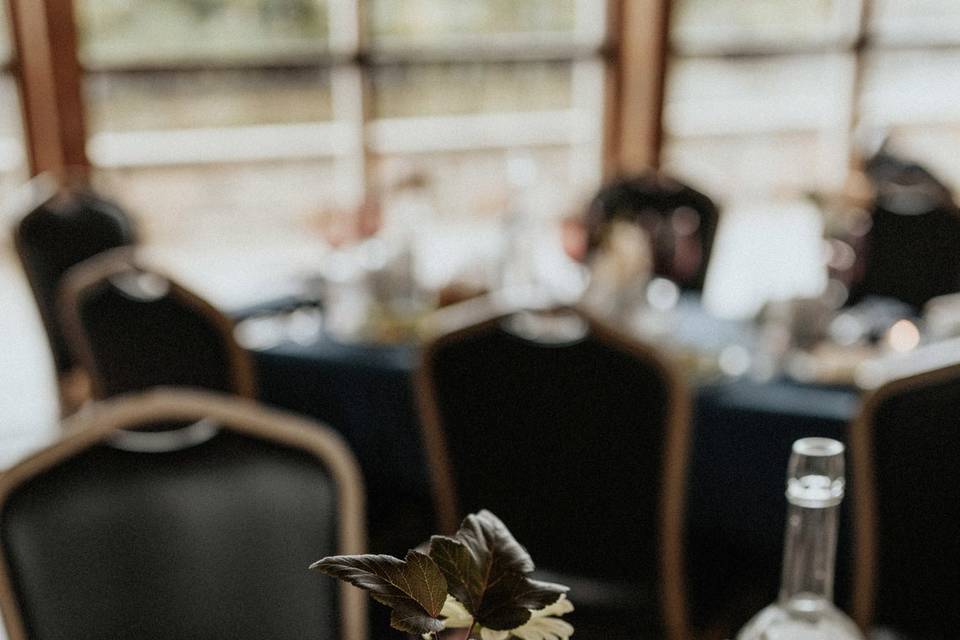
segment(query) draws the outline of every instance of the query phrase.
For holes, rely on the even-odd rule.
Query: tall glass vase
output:
[[[850,618],[833,605],[833,589],[839,506],[844,496],[844,446],[839,442],[825,438],[804,438],[794,443],[787,475],[788,516],[785,540],[782,582],[778,600],[755,615],[737,635],[737,640],[863,640],[864,636]]]

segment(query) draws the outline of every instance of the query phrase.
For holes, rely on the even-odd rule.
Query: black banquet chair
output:
[[[855,517],[855,557],[852,614],[862,628],[887,628],[890,638],[941,640],[957,637],[960,619],[960,487],[960,364],[888,382],[866,397],[860,413],[852,425],[850,437]]]
[[[683,564],[684,490],[688,444],[688,403],[684,387],[652,350],[628,340],[580,311],[566,308],[544,313],[506,313],[491,306],[482,319],[445,332],[425,347],[416,387],[441,528],[452,532],[465,514],[485,507],[498,515],[530,551],[544,577],[569,585],[576,609],[571,618],[579,638],[662,638],[688,640]],[[474,301],[461,306],[476,308],[484,303]]]
[[[66,388],[82,377],[76,368],[76,363],[66,342],[57,309],[57,293],[66,272],[76,264],[110,249],[136,244],[136,236],[132,221],[117,205],[84,188],[60,188],[56,179],[44,174],[28,184],[20,195],[26,195],[25,212],[16,224],[13,235],[18,257],[35,298],[50,346],[61,389],[61,402],[64,414],[69,413],[82,398],[83,391]]]
[[[334,432],[306,419],[262,407],[249,400],[206,392],[166,389],[96,403],[68,420],[62,440],[25,459],[0,475],[0,605],[9,640],[168,640],[175,637],[199,640],[366,640],[365,594],[308,571],[310,563],[328,554],[362,553],[365,543],[361,480],[351,453]],[[137,427],[159,421],[189,422],[184,432],[141,433]]]
[[[683,289],[702,291],[719,219],[719,209],[708,196],[663,174],[651,170],[637,175],[621,177],[604,186],[590,202],[585,219],[588,255],[600,246],[607,226],[617,219],[639,224],[650,238],[654,273],[672,280]]]
[[[960,212],[949,189],[935,176],[922,166],[900,159],[884,150],[867,162],[866,171],[876,191],[870,219],[870,227],[865,236],[858,240],[860,245],[849,302],[856,303],[869,296],[891,297],[906,303],[919,311],[931,298],[960,291]]]
[[[140,264],[133,250],[118,249],[98,256],[76,266],[66,275],[61,296],[61,311],[67,338],[83,367],[89,372],[93,396],[99,399],[158,386],[189,386],[225,392],[246,397],[255,397],[255,383],[251,357],[234,339],[232,321],[207,302],[176,282]]]

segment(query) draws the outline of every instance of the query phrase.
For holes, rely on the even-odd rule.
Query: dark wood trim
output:
[[[47,171],[61,171],[65,166],[84,171],[89,166],[85,151],[86,140],[83,103],[81,93],[81,71],[77,60],[76,31],[71,0],[8,0],[14,44],[16,50],[14,68],[20,92],[28,159],[32,176]]]
[[[700,49],[696,48],[684,48],[673,43],[668,43],[668,54],[672,57],[694,59],[729,59],[762,58],[849,53],[856,45],[859,35],[852,40],[848,38],[843,38],[824,42],[798,43],[786,42],[774,44],[758,43],[732,43],[704,47]]]
[[[606,28],[608,43],[608,55],[604,57],[603,85],[604,99],[602,130],[602,175],[604,181],[609,181],[619,175],[619,150],[621,142],[621,79],[619,69],[621,50],[620,44],[623,36],[621,29],[624,0],[607,0]]]
[[[697,59],[725,59],[778,58],[798,56],[816,56],[845,53],[855,53],[859,50],[873,52],[935,51],[955,50],[959,47],[957,43],[940,41],[928,42],[913,41],[909,42],[884,42],[863,32],[853,40],[841,40],[826,43],[796,44],[787,44],[783,46],[757,45],[740,45],[720,46],[702,50],[687,50],[675,47],[667,49],[670,57]]]
[[[427,46],[417,50],[402,48],[372,48],[363,53],[361,62],[380,65],[385,64],[462,63],[482,62],[489,63],[557,62],[585,60],[612,55],[608,47],[602,44],[597,46],[541,43],[520,43],[494,46],[473,43],[456,47],[438,46],[433,47]]]
[[[56,100],[60,130],[60,137],[65,165],[76,170],[83,170],[89,167],[86,151],[86,127],[84,102],[82,92],[82,74],[78,59],[78,48],[77,27],[72,0],[45,0],[47,8],[46,12],[48,37],[51,47],[52,71],[56,92]]]
[[[57,92],[54,79],[52,53],[49,43],[45,2],[37,0],[8,0],[13,45],[15,49],[15,78],[19,88],[29,168],[32,175],[61,169],[65,163],[62,149],[60,118],[57,101]]]
[[[658,523],[661,570],[661,611],[668,640],[689,640],[690,636],[686,593],[684,529],[686,502],[686,482],[690,445],[690,405],[689,394],[681,376],[658,352],[608,326],[580,308],[564,308],[584,319],[593,335],[613,346],[651,365],[662,377],[669,393],[662,465],[662,492],[660,500],[660,518]],[[423,350],[414,379],[423,443],[426,451],[438,524],[444,533],[451,534],[456,531],[461,517],[456,488],[438,402],[433,361],[437,350],[500,324],[510,313],[492,297],[465,302],[459,309],[450,308],[443,312],[452,322],[438,322],[433,328],[442,333],[428,341]],[[460,321],[465,325],[454,328]]]
[[[418,49],[403,47],[368,48],[352,53],[325,52],[314,54],[270,55],[253,58],[200,58],[187,57],[180,60],[162,59],[148,59],[110,63],[81,63],[84,73],[156,73],[181,71],[194,72],[202,71],[287,70],[325,68],[340,65],[352,65],[363,67],[382,65],[448,64],[484,63],[565,62],[612,56],[612,49],[606,45],[593,46],[541,43],[517,43],[494,48],[477,44],[468,44],[460,46],[428,46]]]
[[[872,0],[860,0],[860,10],[858,18],[857,35],[856,40],[853,45],[854,63],[854,70],[852,82],[852,91],[849,118],[848,138],[849,142],[849,156],[848,160],[851,173],[863,171],[865,161],[858,146],[857,134],[861,119],[862,98],[865,81],[865,61],[870,42],[869,30],[872,12]]]
[[[136,75],[149,75],[163,73],[227,72],[260,71],[305,71],[328,68],[339,65],[356,63],[355,56],[286,56],[273,58],[269,57],[251,61],[230,59],[218,60],[199,60],[185,59],[181,61],[158,61],[152,60],[136,61],[114,64],[82,64],[82,70],[85,75],[108,75],[113,74]]]
[[[366,542],[364,493],[360,471],[352,453],[338,434],[326,426],[292,414],[264,407],[248,399],[194,390],[159,389],[125,397],[96,403],[64,423],[63,438],[58,442],[32,455],[0,475],[0,511],[14,490],[33,478],[91,447],[106,441],[118,430],[135,429],[141,425],[165,421],[193,421],[211,418],[219,427],[306,451],[317,458],[329,471],[337,486],[339,509],[338,554],[357,554],[365,552]],[[10,640],[28,640],[10,570],[10,558],[0,544],[0,609]],[[366,594],[343,582],[340,597],[341,640],[364,640],[366,636]]]
[[[104,285],[110,278],[133,269],[156,272],[141,265],[136,256],[136,248],[122,247],[98,255],[73,267],[65,274],[60,292],[59,306],[64,336],[81,367],[86,370],[90,378],[93,398],[101,399],[106,397],[106,382],[102,377],[80,315],[80,306],[84,297],[94,289]],[[234,326],[230,319],[206,301],[165,275],[159,274],[168,282],[170,289],[168,294],[194,310],[214,326],[220,334],[230,361],[233,391],[237,396],[253,398],[257,395],[252,355],[238,344],[233,334]]]
[[[604,173],[607,179],[619,174],[632,173],[659,166],[662,137],[662,114],[666,80],[669,39],[670,0],[612,0],[610,6],[610,36],[614,52],[607,64],[607,87],[606,132],[604,138]]]

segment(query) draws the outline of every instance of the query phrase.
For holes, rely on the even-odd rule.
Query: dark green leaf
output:
[[[450,594],[459,600],[482,626],[495,630],[509,630],[524,624],[530,618],[530,610],[540,609],[556,602],[567,587],[531,580],[526,576],[534,570],[534,565],[529,555],[497,517],[485,510],[467,517],[454,537],[434,536],[431,540],[430,556],[445,576]]]
[[[421,634],[443,630],[443,624],[438,618],[446,598],[447,584],[444,576],[430,556],[411,549],[403,561],[388,555],[371,555],[337,556],[325,558],[313,564],[311,568],[348,582],[370,592],[371,597],[392,609],[391,624],[394,628],[408,633]]]

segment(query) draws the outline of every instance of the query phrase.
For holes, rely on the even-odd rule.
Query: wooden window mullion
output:
[[[611,44],[607,64],[604,152],[604,175],[609,178],[620,173],[629,173],[658,167],[662,142],[662,119],[669,33],[670,0],[610,0],[608,12]]]
[[[76,24],[74,18],[72,0],[8,0],[14,42],[16,50],[16,76],[20,91],[31,174],[61,170],[66,167],[87,168],[85,127],[81,88],[82,81],[77,52]]]

